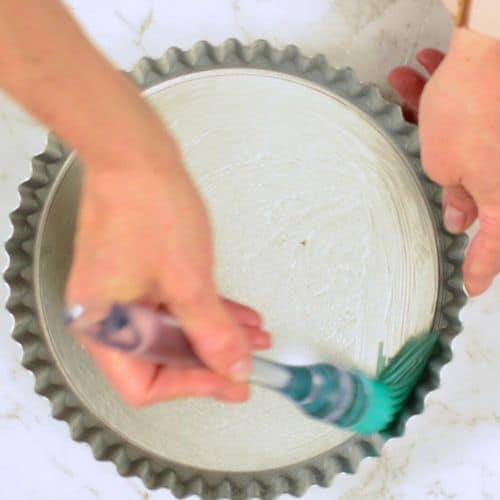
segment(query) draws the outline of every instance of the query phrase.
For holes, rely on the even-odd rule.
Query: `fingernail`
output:
[[[271,339],[269,335],[264,333],[261,333],[263,334],[259,336],[255,335],[253,339],[253,343],[252,348],[255,349],[267,349],[271,347]]]
[[[445,208],[444,217],[444,224],[447,230],[452,233],[461,233],[464,229],[466,216],[464,212],[461,211],[450,205]]]
[[[256,339],[252,347],[252,349],[257,350],[265,350],[270,348],[271,347],[271,343],[269,339]]]
[[[472,266],[465,277],[465,287],[467,292],[470,297],[473,297],[481,294],[488,289],[491,285],[493,281],[493,276],[488,275],[480,261]]]
[[[469,281],[464,285],[465,287],[466,292],[468,296],[472,298],[477,296],[484,292],[490,285],[492,283],[489,283],[486,285],[483,283],[475,281]]]
[[[226,402],[231,403],[239,403],[249,400],[250,392],[248,387],[243,388],[242,386],[238,385],[231,385],[219,390],[215,395],[214,394],[215,399]]]
[[[250,376],[251,368],[251,358],[243,358],[233,364],[230,370],[229,374],[232,380],[236,382],[246,382]]]

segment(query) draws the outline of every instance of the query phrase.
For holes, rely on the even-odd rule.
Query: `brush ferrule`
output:
[[[351,373],[342,370],[338,370],[339,376],[338,393],[336,403],[332,408],[331,412],[323,419],[326,422],[331,423],[335,423],[344,417],[351,407],[355,396],[355,382]]]
[[[292,373],[288,367],[255,356],[253,359],[252,373],[250,378],[251,382],[262,386],[277,390],[281,390],[288,386],[292,378]]]

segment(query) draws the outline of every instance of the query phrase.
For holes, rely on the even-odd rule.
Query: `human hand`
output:
[[[405,116],[412,121],[419,121],[424,169],[431,179],[443,186],[443,206],[445,227],[452,233],[462,233],[478,218],[480,227],[467,252],[464,264],[464,281],[470,295],[478,295],[486,290],[500,269],[500,42],[462,29],[455,33],[447,55],[431,49],[425,49],[418,54],[417,59],[432,76],[429,81],[413,69],[406,67],[397,68],[390,73],[388,80],[405,101]]]
[[[137,360],[84,339],[85,344],[111,382],[129,403],[140,405],[174,397],[201,395],[236,401],[248,397],[248,389],[243,383],[249,374],[252,349],[268,347],[270,337],[261,329],[259,316],[252,310],[222,301],[217,295],[212,275],[213,260],[208,219],[200,197],[184,170],[179,152],[160,120],[133,83],[113,67],[85,36],[61,1],[30,1],[0,0],[0,86],[76,151],[85,164],[85,173],[72,268],[66,293],[66,303],[104,307],[116,302],[143,301],[152,307],[165,306],[181,323],[197,354],[209,369],[180,372]]]
[[[262,330],[260,316],[250,308],[218,298],[212,274],[213,258],[208,217],[198,193],[184,170],[180,155],[166,133],[159,133],[145,153],[126,149],[126,158],[88,164],[85,173],[75,246],[74,258],[67,289],[67,304],[108,304],[119,302],[139,301],[155,307],[165,306],[181,323],[197,354],[208,368],[174,368],[156,365],[125,353],[97,344],[93,339],[81,339],[111,383],[128,404],[139,406],[174,398],[190,396],[208,396],[227,401],[242,401],[248,398],[248,387],[245,383],[249,374],[252,350],[269,347],[269,335]]]

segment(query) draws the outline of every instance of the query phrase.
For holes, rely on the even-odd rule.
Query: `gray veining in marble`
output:
[[[424,46],[446,47],[451,25],[439,0],[219,0],[168,2],[157,0],[87,0],[67,0],[67,4],[100,48],[119,66],[128,69],[143,55],[157,56],[173,44],[187,49],[200,38],[217,44],[229,37],[236,37],[247,43],[262,37],[279,46],[294,42],[307,54],[323,52],[334,65],[351,65],[361,79],[377,82],[387,91],[385,75],[393,66],[413,61],[415,53]],[[500,321],[500,284],[499,280],[484,296],[470,302],[463,312],[464,332],[454,343],[455,359],[443,371],[441,388],[430,396],[426,414],[410,422],[405,438],[388,442],[381,459],[365,461],[356,476],[339,476],[328,490],[313,488],[305,495],[306,500],[359,499],[463,499],[500,498],[500,399],[498,393],[500,346],[497,329]],[[172,498],[167,492],[148,492],[139,480],[119,478],[111,463],[94,461],[88,446],[71,441],[66,423],[52,420],[48,403],[33,392],[33,376],[20,366],[21,349],[8,336],[13,321],[3,309],[0,313],[0,326],[4,334],[0,338],[0,438],[3,448],[0,464],[0,498],[8,500],[112,499],[129,500],[167,500]],[[18,203],[16,187],[29,174],[29,159],[43,148],[45,130],[0,93],[0,212],[0,233],[4,242],[11,233],[7,215]],[[5,301],[8,289],[2,284],[1,293]],[[4,269],[8,259],[2,251],[1,260]]]

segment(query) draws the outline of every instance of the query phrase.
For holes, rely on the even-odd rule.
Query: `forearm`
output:
[[[134,152],[141,154],[153,144],[172,142],[156,115],[149,107],[133,84],[113,67],[92,45],[58,0],[0,0],[0,86],[31,113],[52,129],[92,165],[94,158],[110,164],[119,160],[121,164],[134,161]],[[128,154],[125,158],[123,151],[125,146]]]

